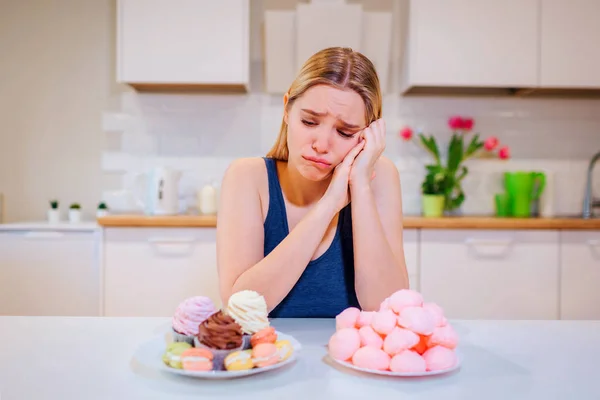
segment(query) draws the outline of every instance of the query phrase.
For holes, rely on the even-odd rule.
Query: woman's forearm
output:
[[[278,305],[292,289],[305,269],[323,238],[335,214],[335,209],[327,203],[319,202],[306,214],[283,241],[264,258],[256,264],[248,269],[239,276],[232,287],[231,293],[246,289],[256,291],[264,296],[269,310],[270,311]]]
[[[385,235],[372,190],[368,185],[351,189],[352,207],[353,241],[355,269],[355,285],[358,299],[363,309],[368,310],[377,310],[384,299],[399,289],[408,288],[408,278],[406,272],[404,257],[396,257]]]

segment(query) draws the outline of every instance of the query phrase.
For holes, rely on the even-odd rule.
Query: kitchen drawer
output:
[[[427,300],[436,302],[442,306],[450,318],[479,319],[558,319],[559,257],[559,235],[557,231],[544,231],[434,230],[423,230],[421,234],[420,255],[420,283],[421,291]]]

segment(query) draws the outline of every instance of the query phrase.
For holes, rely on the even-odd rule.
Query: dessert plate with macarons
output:
[[[396,292],[382,302],[378,311],[364,311],[351,307],[344,310],[336,316],[336,331],[330,338],[328,345],[328,354],[333,362],[353,370],[373,374],[400,377],[419,377],[445,374],[459,369],[462,361],[457,349],[459,340],[457,333],[445,317],[443,309],[435,303],[425,302],[421,294],[413,290],[405,289]]]
[[[270,324],[265,300],[261,295],[253,291],[245,290],[231,296],[226,307],[217,310],[209,298],[202,296],[189,297],[178,306],[172,319],[170,339],[166,339],[163,334],[143,344],[134,356],[141,364],[151,368],[169,373],[203,379],[228,379],[253,375],[281,368],[295,361],[302,345],[292,336],[276,330]]]

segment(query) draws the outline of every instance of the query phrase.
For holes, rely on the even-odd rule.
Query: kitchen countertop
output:
[[[564,230],[600,230],[600,218],[586,220],[578,218],[516,218],[476,217],[467,216],[461,217],[428,218],[416,216],[404,216],[404,229],[497,229]],[[217,217],[213,216],[182,215],[172,216],[117,215],[116,215],[103,217],[98,219],[98,224],[104,227],[216,227]]]
[[[397,378],[369,375],[353,371],[332,363],[326,355],[326,345],[335,328],[334,319],[288,320],[273,320],[272,324],[280,331],[294,336],[303,346],[295,362],[281,369],[243,378],[211,381],[183,377],[156,371],[137,362],[135,354],[142,344],[158,335],[162,336],[169,328],[170,318],[42,317],[0,317],[0,347],[0,399],[165,399],[297,399],[445,399],[600,399],[600,387],[597,383],[597,361],[600,357],[600,321],[534,321],[450,320],[460,337],[459,352],[462,359],[461,369],[448,374],[423,378]]]

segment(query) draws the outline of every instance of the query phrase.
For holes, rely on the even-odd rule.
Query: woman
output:
[[[381,117],[382,102],[378,78],[373,64],[361,54],[350,49],[336,47],[319,51],[308,60],[284,97],[284,115],[278,139],[266,158],[249,158],[237,160],[226,171],[222,184],[217,231],[217,255],[221,296],[225,303],[232,293],[247,289],[257,291],[265,297],[271,317],[333,317],[347,307],[353,306],[365,310],[376,310],[384,299],[397,290],[409,287],[403,249],[401,192],[398,172],[393,163],[381,155],[385,146],[385,124]]]

